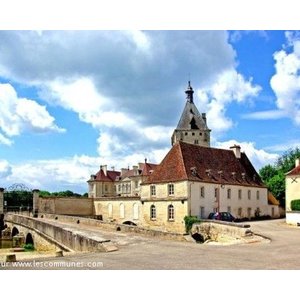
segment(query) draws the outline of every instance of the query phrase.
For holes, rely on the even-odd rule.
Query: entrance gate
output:
[[[18,184],[13,184],[13,185],[4,190],[4,212],[16,212],[25,211],[32,212],[33,202],[33,191],[27,187],[23,184],[17,183]]]

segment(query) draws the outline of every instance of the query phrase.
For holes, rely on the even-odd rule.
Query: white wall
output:
[[[215,211],[219,206],[219,211],[228,211],[230,207],[230,212],[236,217],[248,217],[248,209],[251,209],[251,216],[254,216],[255,210],[259,207],[260,211],[260,215],[265,215],[270,214],[270,208],[268,204],[267,192],[266,188],[240,186],[234,185],[224,185],[207,183],[191,182],[190,184],[191,200],[191,215],[196,215],[201,217],[201,206],[204,210],[204,218],[208,217],[209,213]],[[216,187],[219,191],[219,205],[218,202],[218,197],[215,196],[215,191]],[[229,200],[227,193],[228,189],[231,189],[231,196]],[[204,187],[204,197],[201,196],[201,187]],[[241,200],[238,196],[238,190],[242,191]],[[239,216],[239,208],[242,208],[242,214]],[[250,199],[248,199],[248,191],[250,191]],[[257,191],[259,191],[259,199],[257,199]]]

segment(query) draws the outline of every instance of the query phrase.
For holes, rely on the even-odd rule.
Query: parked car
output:
[[[209,214],[208,219],[221,220],[221,221],[234,222],[235,220],[235,218],[231,213],[227,212],[219,212],[213,213],[213,212]]]

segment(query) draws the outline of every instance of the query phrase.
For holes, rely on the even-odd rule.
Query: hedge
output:
[[[294,199],[296,200],[292,200],[291,203],[291,210],[294,211],[300,211],[300,199]]]

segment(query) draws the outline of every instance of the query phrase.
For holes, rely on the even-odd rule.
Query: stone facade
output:
[[[291,211],[291,201],[293,200],[300,199],[300,159],[296,159],[295,166],[295,168],[286,174],[286,210],[287,212]]]
[[[171,138],[171,142],[172,146],[180,141],[187,143],[199,145],[199,146],[210,147],[210,130],[207,125],[206,114],[204,113],[200,114],[197,108],[194,103],[193,98],[194,91],[189,82],[186,92],[186,103],[180,119],[176,128],[173,133]]]
[[[43,213],[56,214],[69,215],[88,216],[92,216],[94,213],[93,206],[93,199],[89,198],[78,198],[72,197],[68,198],[52,197],[46,198],[38,198],[37,201],[39,209],[39,212]]]

